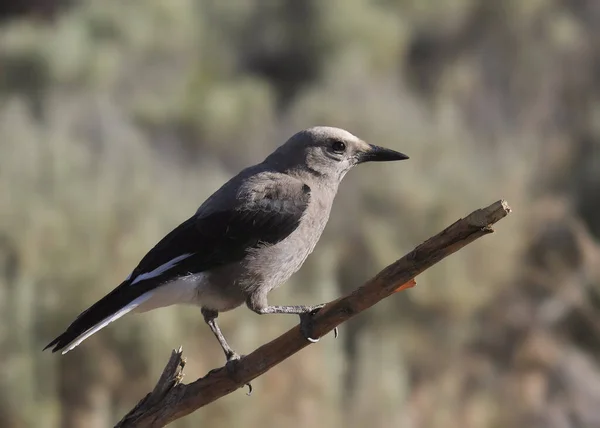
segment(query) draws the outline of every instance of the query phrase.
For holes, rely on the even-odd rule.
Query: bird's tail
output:
[[[89,308],[80,314],[64,332],[48,344],[44,349],[53,348],[52,352],[62,351],[63,355],[73,349],[90,336],[131,311],[151,297],[152,291],[147,292],[141,295],[126,281],[119,286]]]

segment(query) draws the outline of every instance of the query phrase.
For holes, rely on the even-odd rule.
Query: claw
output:
[[[339,334],[338,333],[338,327],[335,327],[334,330],[334,338],[337,339]]]
[[[237,353],[233,352],[227,356],[227,361],[225,366],[228,373],[231,378],[235,380],[236,365],[237,365],[239,361],[243,356],[238,355]],[[249,396],[252,394],[253,390],[252,384],[248,382],[244,386],[248,386],[248,391],[245,395]]]
[[[312,317],[325,305],[319,305],[314,307],[311,311],[306,313],[300,314],[300,329],[302,333],[307,340],[312,343],[316,343],[321,339],[316,337],[316,339],[311,336],[312,330]]]
[[[240,360],[241,356],[235,352],[233,351],[229,351],[231,352],[226,353],[226,357],[227,363],[231,363],[229,362]]]
[[[225,365],[226,368],[230,376],[232,376],[235,374],[236,366],[239,361],[241,357],[241,356],[236,353],[233,352],[227,356],[227,361]]]

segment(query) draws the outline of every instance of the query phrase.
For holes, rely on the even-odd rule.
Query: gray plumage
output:
[[[229,361],[238,357],[225,340],[216,321],[217,313],[233,309],[245,303],[252,310],[260,314],[275,313],[289,313],[301,315],[303,333],[310,341],[310,314],[322,306],[269,306],[267,300],[268,293],[283,283],[298,270],[315,247],[326,225],[340,181],[352,167],[362,162],[408,159],[404,154],[368,144],[345,130],[329,127],[315,127],[297,133],[259,164],[245,169],[226,183],[202,204],[195,214],[162,239],[142,260],[126,280],[109,294],[85,311],[59,336],[47,346],[64,353],[72,349],[92,334],[129,312],[141,312],[174,304],[186,303],[200,306],[205,320],[219,341]]]

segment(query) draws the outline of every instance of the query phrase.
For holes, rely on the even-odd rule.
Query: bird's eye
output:
[[[341,141],[334,141],[332,145],[332,148],[333,152],[340,154],[344,152],[346,148],[346,144]]]

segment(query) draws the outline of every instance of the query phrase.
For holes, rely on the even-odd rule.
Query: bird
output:
[[[44,348],[67,353],[96,332],[129,313],[139,313],[176,304],[198,305],[204,320],[220,344],[228,363],[240,358],[226,340],[217,322],[218,313],[229,311],[244,304],[256,314],[295,314],[300,316],[300,330],[307,340],[313,341],[311,326],[312,317],[323,305],[269,306],[267,294],[288,280],[301,266],[314,249],[327,223],[339,185],[348,171],[358,164],[375,161],[395,161],[409,158],[403,153],[367,143],[344,129],[324,126],[317,126],[297,132],[260,163],[244,169],[223,185],[204,202],[193,215],[170,232],[149,251],[122,283],[83,312],[57,337]]]

